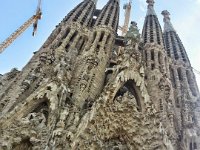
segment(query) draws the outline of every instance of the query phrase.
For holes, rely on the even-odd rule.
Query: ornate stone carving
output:
[[[190,69],[190,64],[177,60],[173,60],[173,54],[168,61],[165,51],[161,29],[153,7],[154,0],[146,0],[149,4],[146,22],[144,27],[143,38],[140,37],[139,30],[136,23],[132,22],[130,27],[124,39],[125,44],[121,41],[122,47],[114,44],[119,15],[119,1],[109,1],[102,11],[95,10],[95,5],[96,1],[84,0],[62,21],[47,41],[20,73],[15,69],[9,73],[4,75],[0,75],[0,150],[79,150],[118,150],[184,150],[189,149],[188,142],[192,141],[197,143],[199,149],[199,119],[200,115],[199,106],[199,92],[195,98],[188,89],[186,69]],[[173,37],[173,44],[178,42],[181,45],[173,45],[177,48],[181,46],[183,48],[176,33],[168,33],[171,35],[164,38]],[[174,71],[171,81],[169,78],[168,63]],[[96,22],[92,15],[98,15]],[[173,89],[172,83],[177,84]],[[175,108],[175,99],[178,103]],[[158,56],[161,51],[161,57]],[[181,68],[181,71],[176,68]]]

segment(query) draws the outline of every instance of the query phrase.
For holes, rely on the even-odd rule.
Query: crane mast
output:
[[[129,2],[125,4],[124,4],[123,8],[125,11],[125,16],[124,23],[122,27],[120,26],[119,25],[119,30],[121,30],[121,36],[123,36],[123,38],[126,34],[128,30],[130,19],[132,4],[132,0],[129,0]],[[117,53],[119,55],[124,49],[124,47],[119,46]]]
[[[34,36],[37,30],[37,28],[38,20],[41,19],[42,14],[41,9],[41,0],[38,1],[37,11],[36,9],[36,14],[34,15],[30,18],[21,26],[13,33],[2,43],[0,45],[0,53],[1,53],[14,41],[32,24],[33,24],[33,31],[32,35]]]
[[[119,27],[119,28],[122,32],[122,36],[125,36],[126,32],[127,33],[130,20],[131,11],[132,5],[131,7],[132,3],[132,0],[129,0],[129,2],[125,4],[124,4],[123,8],[125,11],[125,16],[124,23],[122,27]]]

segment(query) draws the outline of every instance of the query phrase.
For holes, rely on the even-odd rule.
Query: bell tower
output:
[[[73,86],[73,98],[75,102],[76,100],[78,104],[81,108],[82,107],[84,102],[85,101],[89,99],[90,101],[94,99],[101,91],[104,83],[105,73],[106,68],[109,63],[115,39],[115,31],[116,31],[118,27],[119,15],[119,1],[117,0],[109,0],[109,2],[105,5],[97,19],[92,32],[89,36],[88,44],[86,46],[79,58],[77,62],[76,69],[74,76]]]
[[[191,132],[192,130],[197,131],[195,130],[199,130],[199,114],[198,109],[199,111],[199,105],[200,97],[199,92],[194,73],[185,49],[181,41],[170,20],[170,13],[166,10],[165,10],[161,12],[164,17],[163,22],[164,20],[164,31],[163,35],[167,54],[170,61],[171,62],[169,66],[170,70],[171,81],[173,86],[175,107],[177,114],[178,127],[179,131],[177,131],[179,135],[179,140],[183,143],[180,145],[184,145],[189,149],[197,149],[200,147],[198,141],[199,141],[199,137],[198,137],[196,132]]]
[[[162,109],[165,109],[164,106],[166,102],[167,96],[169,99],[169,95],[165,95],[164,93],[166,93],[163,91],[170,91],[170,83],[168,83],[169,85],[165,87],[164,84],[167,83],[167,78],[169,77],[168,62],[167,56],[164,47],[162,32],[162,30],[156,14],[154,8],[154,0],[147,0],[147,5],[148,3],[147,9],[147,13],[146,15],[142,33],[142,37],[144,44],[143,55],[143,59],[145,67],[145,78],[147,83],[148,91],[152,99],[154,99],[154,102],[158,110],[162,111]]]

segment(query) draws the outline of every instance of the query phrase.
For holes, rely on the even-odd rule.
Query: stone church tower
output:
[[[200,150],[200,96],[194,74],[185,49],[178,35],[170,22],[169,12],[165,10],[162,13],[164,17],[164,32],[162,29],[154,9],[154,0],[147,0],[148,6],[142,34],[141,36],[135,22],[131,22],[130,28],[124,38],[117,35],[119,19],[119,0],[109,0],[102,10],[96,9],[97,0],[83,0],[59,24],[39,50],[34,55],[25,67],[20,71],[14,69],[10,72],[0,76],[0,150],[112,150]]]

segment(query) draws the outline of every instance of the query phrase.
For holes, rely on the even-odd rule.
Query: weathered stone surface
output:
[[[90,0],[85,0],[70,12],[56,28],[41,48],[34,55],[28,64],[20,72],[15,69],[4,75],[0,75],[0,150],[102,150],[191,150],[200,149],[200,102],[200,98],[193,72],[188,60],[177,60],[165,51],[169,43],[170,52],[174,51],[173,46],[180,50],[184,50],[176,33],[174,33],[170,36],[164,32],[164,37],[165,43],[163,43],[161,29],[153,8],[154,0],[148,0],[149,6],[142,37],[140,35],[136,23],[132,22],[124,42],[125,47],[119,47],[114,44],[119,20],[119,0],[110,0],[95,20],[93,16],[96,1]],[[182,53],[179,51],[177,55],[186,57],[186,52]],[[170,18],[165,10],[165,20]]]

